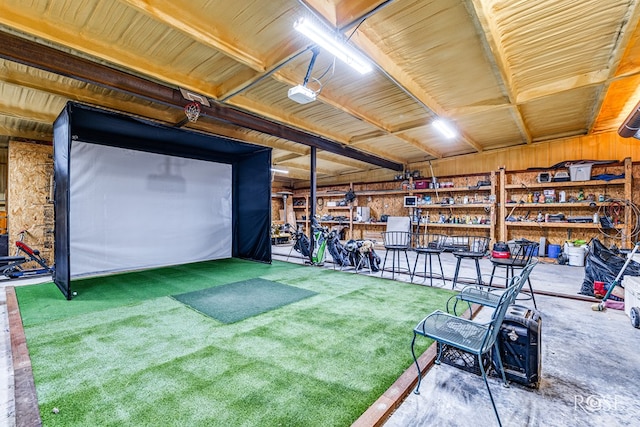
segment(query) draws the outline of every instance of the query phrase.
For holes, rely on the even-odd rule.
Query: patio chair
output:
[[[440,266],[441,274],[441,280],[445,280],[442,264],[440,256],[444,249],[443,245],[446,238],[445,235],[426,232],[414,234],[414,244],[413,249],[416,253],[416,258],[411,276],[411,280],[412,284],[416,273],[417,264],[421,255],[425,255],[424,266],[424,277],[423,284],[426,278],[427,261],[429,265],[429,272],[430,286],[433,286],[432,257],[436,257]]]
[[[509,278],[514,276],[514,271],[524,269],[533,257],[536,250],[539,246],[539,243],[530,241],[525,239],[512,241],[509,244],[511,256],[508,258],[490,258],[493,266],[489,284],[491,287],[496,268],[504,268],[506,271],[505,280],[505,284],[509,283]],[[535,308],[537,308],[533,288],[529,277],[527,274],[527,281],[530,291],[532,300]]]
[[[451,312],[449,306],[451,300],[455,301],[452,311],[454,315],[458,315],[456,308],[459,301],[466,302],[470,310],[472,304],[478,304],[484,306],[495,308],[499,304],[502,293],[515,284],[519,285],[515,291],[514,300],[521,291],[522,287],[527,280],[531,272],[538,262],[535,258],[524,267],[518,276],[512,276],[509,285],[506,289],[500,288],[480,287],[475,285],[471,285],[464,288],[456,295],[450,298],[447,302],[447,312]],[[471,317],[471,309],[469,312]],[[515,281],[516,277],[519,280]]]
[[[426,317],[414,328],[411,349],[414,361],[418,371],[418,383],[414,393],[418,395],[422,377],[421,370],[415,352],[415,343],[417,336],[423,336],[434,340],[439,343],[439,351],[435,363],[439,365],[444,346],[450,346],[473,355],[478,359],[479,368],[489,394],[493,409],[500,426],[502,426],[495,402],[488,383],[486,370],[483,361],[483,356],[491,351],[492,347],[495,348],[494,358],[495,357],[505,386],[509,387],[498,348],[497,337],[508,307],[515,300],[516,290],[519,285],[519,277],[515,277],[513,286],[509,287],[501,296],[489,322],[481,323],[465,319],[437,310]]]
[[[456,242],[454,245],[455,248],[453,254],[456,258],[456,266],[452,285],[452,289],[454,289],[458,280],[462,260],[473,260],[475,264],[478,285],[482,285],[483,283],[480,269],[479,260],[484,257],[487,252],[490,239],[488,237],[476,236],[455,236]]]
[[[411,221],[410,217],[395,217],[389,216],[387,222],[386,231],[382,233],[383,237],[383,242],[385,250],[385,255],[381,272],[381,277],[384,273],[388,254],[392,253],[392,266],[391,270],[393,279],[396,271],[401,272],[400,261],[400,254],[404,253],[407,267],[406,270],[411,271],[409,264],[408,256],[407,252],[411,249]],[[397,271],[396,268],[396,257],[397,259]]]

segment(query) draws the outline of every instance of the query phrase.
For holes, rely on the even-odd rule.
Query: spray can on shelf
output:
[[[599,213],[597,212],[596,211],[593,215],[593,222],[594,224],[598,224],[600,222],[599,219]]]

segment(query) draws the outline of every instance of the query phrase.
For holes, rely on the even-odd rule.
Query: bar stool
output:
[[[526,239],[520,239],[508,243],[510,251],[510,258],[490,258],[493,266],[489,284],[491,286],[496,269],[497,268],[505,268],[506,272],[506,282],[508,285],[510,277],[514,277],[514,270],[523,270],[534,256],[536,250],[539,246],[539,242],[533,242]],[[527,280],[529,287],[534,308],[537,308],[534,294],[531,282],[529,276],[527,276]]]
[[[450,239],[453,239],[453,244],[451,245],[454,249],[453,254],[457,259],[454,277],[452,285],[452,289],[454,289],[458,279],[461,263],[463,259],[473,260],[475,264],[477,277],[477,285],[483,285],[479,263],[479,260],[484,257],[488,249],[489,243],[489,237],[473,236],[451,236]]]
[[[388,217],[386,231],[382,233],[385,252],[385,256],[381,273],[381,277],[384,273],[388,254],[392,253],[392,280],[396,271],[400,273],[400,253],[404,253],[407,266],[407,271],[411,272],[407,253],[411,248],[411,235],[410,231],[411,225],[411,219],[408,217]],[[397,271],[396,268],[396,257],[397,259]]]
[[[443,242],[447,239],[445,235],[426,232],[414,234],[414,245],[413,249],[416,253],[416,258],[412,274],[411,275],[411,282],[412,284],[416,273],[417,264],[421,254],[425,256],[424,265],[424,277],[423,284],[426,279],[427,260],[429,265],[429,270],[430,286],[433,286],[432,257],[436,257],[439,263],[441,274],[441,278],[444,283],[445,278],[441,261],[440,255],[443,251]]]

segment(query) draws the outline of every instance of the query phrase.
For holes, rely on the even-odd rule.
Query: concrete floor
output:
[[[542,321],[542,379],[539,389],[531,389],[514,383],[508,388],[503,387],[501,379],[492,377],[489,381],[503,426],[623,426],[640,425],[640,399],[637,395],[640,372],[640,330],[634,328],[623,311],[608,309],[602,313],[591,310],[592,302],[578,294],[584,277],[584,267],[558,265],[551,259],[542,259],[530,275]],[[481,377],[442,363],[432,368],[423,379],[419,396],[411,392],[385,423],[385,427],[465,426],[498,426],[485,385]],[[455,270],[455,257],[448,252],[441,256],[446,279],[452,278]],[[459,275],[469,280],[476,276],[473,262],[464,262]],[[483,280],[487,281],[493,267],[487,258],[480,261]],[[286,260],[291,247],[274,247],[274,259]],[[476,319],[480,320],[491,317],[491,310],[480,310]],[[451,287],[451,281],[434,280],[434,286]],[[533,308],[533,303],[524,296],[517,304]],[[410,352],[411,331],[407,331],[407,352]],[[396,276],[396,280],[410,281],[409,275]],[[416,256],[410,253],[409,261],[412,268]],[[289,262],[305,262],[299,258],[289,257]],[[392,275],[386,272],[382,276],[389,279]],[[416,278],[415,283],[421,283],[423,278]],[[384,251],[378,251],[379,256],[384,257]],[[329,262],[324,268],[333,268]],[[423,265],[421,256],[418,269]],[[555,294],[566,296],[549,296]]]
[[[584,268],[558,265],[550,261],[537,265],[532,274],[532,283],[536,292],[536,299],[542,318],[542,381],[539,389],[533,390],[514,384],[505,389],[497,378],[490,378],[490,384],[504,426],[619,426],[640,425],[640,399],[636,396],[637,380],[640,376],[640,330],[634,329],[624,312],[610,309],[603,312],[591,311],[592,302],[547,295],[556,294],[577,297],[584,275]],[[386,427],[481,425],[498,425],[482,378],[445,364],[432,368],[423,379],[420,395],[410,394],[385,423]],[[5,285],[17,286],[47,280],[42,278],[23,281],[0,281],[0,324],[2,328],[0,339],[0,426],[16,426],[13,394],[13,368],[11,354],[10,332],[8,328]],[[289,258],[290,245],[273,246],[273,259],[299,263],[305,262],[294,251]],[[453,277],[455,266],[454,256],[444,253],[442,259],[446,279]],[[469,280],[475,276],[475,266],[470,262],[463,264],[460,276]],[[491,271],[491,263],[484,258],[481,262],[483,277],[486,281]],[[435,286],[451,287],[451,282],[438,279],[433,282]],[[410,281],[409,274],[396,275],[395,280]],[[524,297],[518,304],[532,307],[531,300]],[[411,331],[407,331],[407,353],[410,349]],[[480,311],[479,318],[490,316],[490,311]],[[413,269],[415,257],[410,253],[410,264]],[[415,283],[422,284],[422,278],[416,277]],[[382,277],[390,278],[392,274],[385,272]],[[334,268],[329,261],[324,268]],[[417,270],[423,265],[422,257]],[[376,251],[383,257],[384,251]],[[353,273],[353,268],[344,271]]]

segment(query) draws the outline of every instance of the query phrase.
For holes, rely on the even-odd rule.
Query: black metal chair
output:
[[[458,280],[460,267],[463,260],[471,260],[475,263],[478,285],[483,285],[479,262],[479,260],[485,256],[487,252],[490,238],[481,236],[451,236],[447,238],[454,241],[447,244],[453,248],[453,254],[456,258],[456,265],[452,287],[454,289]]]
[[[384,273],[388,254],[392,253],[392,280],[396,271],[396,257],[397,259],[397,268],[399,273],[401,271],[400,260],[400,254],[404,252],[408,272],[411,272],[407,253],[411,248],[411,221],[410,217],[393,217],[389,216],[387,220],[387,224],[386,231],[382,233],[383,237],[383,242],[385,250],[385,256],[381,273],[381,277]]]
[[[524,269],[530,262],[534,256],[539,245],[539,243],[530,241],[525,239],[517,240],[508,243],[510,251],[510,258],[490,258],[493,266],[489,283],[489,286],[491,286],[497,268],[503,268],[506,270],[505,279],[505,284],[509,284],[509,279],[514,276],[514,271]],[[530,291],[532,300],[535,308],[537,307],[533,290],[529,275],[527,275],[527,281]]]
[[[412,284],[416,273],[417,264],[421,255],[425,255],[424,266],[424,277],[423,284],[427,277],[426,272],[428,261],[429,267],[429,272],[430,286],[433,286],[432,257],[436,257],[440,266],[441,274],[440,278],[444,281],[445,279],[440,255],[443,251],[443,244],[446,238],[445,235],[426,232],[422,233],[416,233],[413,237],[413,249],[416,253],[416,258],[411,276],[411,280]]]
[[[499,302],[502,294],[506,290],[501,288],[481,287],[471,285],[465,287],[456,295],[450,298],[447,302],[447,312],[458,316],[457,307],[458,301],[463,301],[469,309],[469,314],[471,317],[471,304],[478,304],[483,306],[495,308]],[[528,279],[531,272],[538,262],[538,259],[531,259],[529,263],[525,266],[517,277],[519,285],[516,291],[516,299],[521,290],[523,285]],[[513,275],[508,284],[507,288],[514,283]],[[452,312],[449,308],[452,299],[454,302]]]
[[[471,354],[478,359],[478,364],[490,398],[499,425],[502,425],[488,381],[483,359],[485,355],[495,348],[494,356],[497,360],[497,368],[500,372],[505,386],[508,385],[499,351],[497,338],[508,307],[514,300],[519,284],[519,277],[515,277],[511,286],[500,297],[490,321],[486,323],[481,323],[459,317],[437,310],[426,317],[414,328],[411,349],[413,358],[418,371],[418,383],[414,392],[418,395],[422,378],[422,374],[414,348],[416,339],[418,335],[433,339],[439,343],[438,355],[435,363],[440,364],[441,356],[446,345]]]

